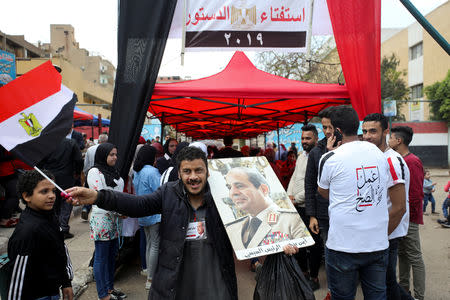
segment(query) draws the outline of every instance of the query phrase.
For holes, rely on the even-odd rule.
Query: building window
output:
[[[103,85],[104,85],[108,84],[108,80],[107,76],[101,75],[100,74],[99,83]]]
[[[423,84],[419,84],[411,87],[411,98],[412,100],[417,99],[421,99],[423,96]]]
[[[421,42],[409,48],[409,60],[413,60],[422,56],[423,54],[423,43]]]

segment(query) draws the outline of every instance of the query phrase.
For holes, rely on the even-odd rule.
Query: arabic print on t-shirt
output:
[[[381,201],[383,197],[381,193],[383,190],[381,186],[380,179],[380,175],[379,171],[378,166],[369,165],[367,166],[361,165],[361,167],[356,168],[357,190],[357,195],[355,209],[358,212],[362,212],[368,209],[374,205],[378,205]]]

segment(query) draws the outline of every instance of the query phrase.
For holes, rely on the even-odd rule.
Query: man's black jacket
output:
[[[305,207],[306,215],[314,217],[319,220],[319,226],[328,226],[328,211],[329,201],[321,196],[318,192],[318,186],[317,182],[319,165],[319,161],[323,154],[327,152],[326,145],[327,147],[327,141],[326,137],[318,142],[317,146],[312,149],[309,154],[308,159],[305,178]]]
[[[183,257],[184,244],[189,220],[189,203],[181,180],[165,183],[156,191],[150,195],[138,196],[105,190],[100,190],[95,204],[101,208],[108,210],[112,210],[131,217],[141,217],[156,214],[161,214],[159,259],[151,290],[149,294],[149,299],[175,299],[177,282]],[[217,252],[220,262],[220,269],[232,299],[237,299],[237,285],[232,247],[210,192],[208,184],[205,194],[206,215],[205,219],[208,230],[208,238]]]

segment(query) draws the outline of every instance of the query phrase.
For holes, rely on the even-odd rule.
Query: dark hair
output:
[[[167,155],[172,156],[172,154],[170,154],[168,148],[169,150],[169,145],[171,141],[174,141],[178,143],[176,140],[177,139],[172,138],[168,138],[165,142],[163,148],[164,149],[164,153],[169,154]]]
[[[331,123],[335,129],[339,128],[343,135],[349,136],[353,136],[357,135],[358,130],[359,126],[359,119],[357,114],[355,110],[351,107],[342,105],[342,106],[335,107],[332,111],[330,115]]]
[[[328,107],[319,112],[318,116],[321,118],[330,118],[330,115],[331,111],[336,107],[331,106],[329,107]]]
[[[177,154],[176,159],[177,167],[179,171],[180,169],[181,162],[186,160],[188,161],[192,161],[198,159],[202,159],[204,162],[207,169],[208,169],[207,159],[205,154],[200,148],[187,146],[189,147],[185,147]]]
[[[233,137],[231,136],[226,136],[223,138],[223,142],[225,146],[232,146],[233,142]]]
[[[395,137],[401,138],[403,144],[407,145],[405,146],[409,146],[409,145],[412,140],[413,135],[413,131],[411,127],[407,126],[396,126],[398,127],[394,127],[391,129],[391,133],[393,133],[397,136]]]
[[[367,114],[363,121],[364,122],[370,122],[372,121],[379,122],[381,127],[383,131],[387,129],[388,127],[388,123],[387,119],[383,114],[377,113]]]
[[[261,184],[265,184],[266,185],[270,188],[268,183],[264,177],[265,176],[262,176],[260,172],[259,172],[255,169],[244,167],[237,167],[232,169],[228,172],[235,171],[244,173],[247,175],[248,179],[252,184],[255,188],[259,188]]]
[[[308,131],[313,132],[314,136],[316,137],[318,136],[318,132],[315,125],[311,124],[307,124],[302,127],[302,131]],[[295,143],[294,144],[295,146]]]
[[[22,198],[22,192],[29,196],[33,195],[33,192],[39,182],[40,182],[46,179],[37,171],[35,170],[28,170],[19,176],[16,188],[17,190],[17,195],[20,200],[26,205],[26,201]],[[54,175],[50,171],[46,170],[42,170],[43,173],[54,181],[55,179]]]
[[[155,159],[157,150],[152,146],[146,144],[141,147],[141,148],[137,154],[136,157],[135,161],[133,165],[133,170],[137,172],[141,171],[144,166],[147,165],[153,166]]]

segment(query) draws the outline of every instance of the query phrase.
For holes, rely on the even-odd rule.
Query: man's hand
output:
[[[341,145],[341,141],[338,142],[336,146],[337,147],[334,147],[335,141],[336,143],[336,138],[333,133],[333,135],[328,138],[327,141],[327,151],[331,151],[336,149],[337,148]]]
[[[295,246],[288,244],[283,247],[284,254],[285,253],[287,255],[292,256],[292,255],[297,253],[299,250],[299,248]]]
[[[88,205],[92,204],[96,201],[98,192],[92,189],[90,189],[82,187],[74,187],[70,188],[65,191],[68,195],[67,202],[75,206],[82,205]]]
[[[62,288],[62,290],[63,300],[73,300],[73,291],[72,287],[65,287],[67,288]]]
[[[311,231],[315,234],[319,234],[319,227],[318,222],[316,218],[311,216],[310,218],[310,222],[309,227]]]
[[[290,195],[288,196],[292,203],[294,204],[294,201],[295,199],[293,195]]]

